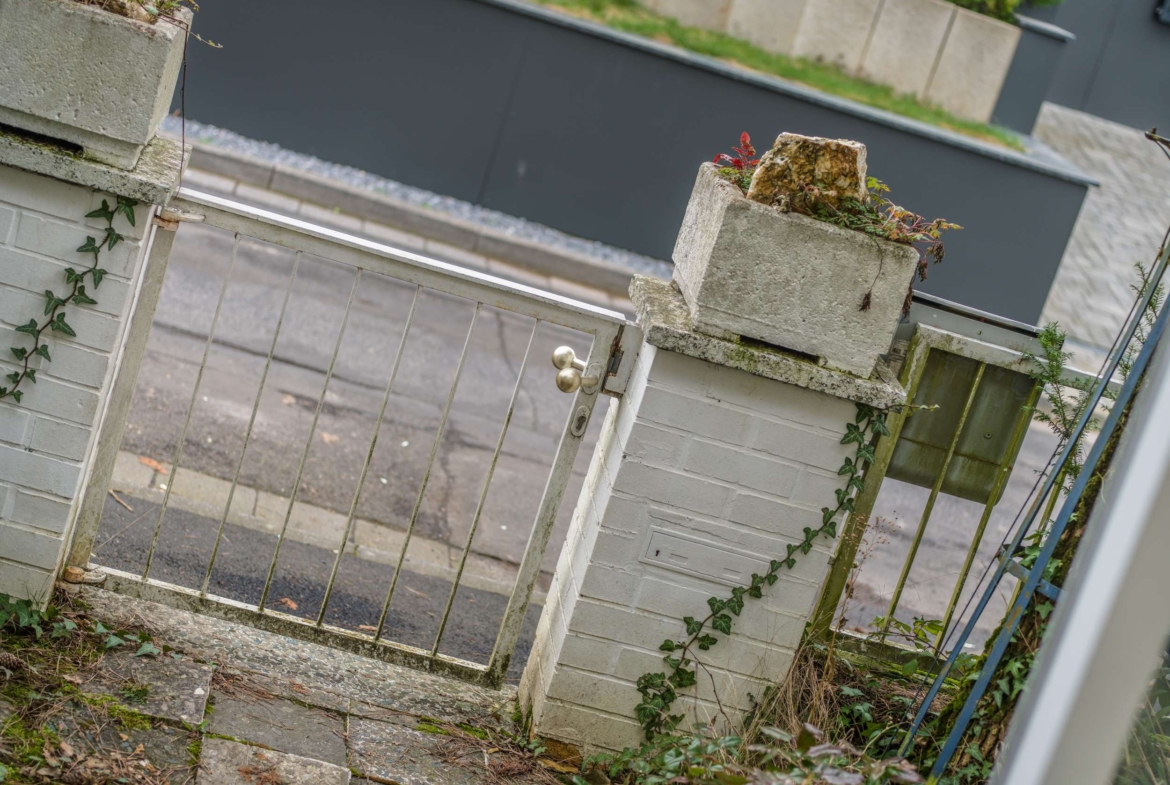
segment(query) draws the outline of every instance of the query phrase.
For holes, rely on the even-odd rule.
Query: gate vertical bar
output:
[[[1036,383],[1033,387],[1018,419],[1005,455],[1005,461],[1000,470],[985,506],[946,609],[936,641],[936,649],[940,648],[944,643],[947,632],[984,535],[985,531],[994,508],[998,503],[1010,477],[1019,450],[1026,435],[1028,426],[1031,421],[1033,412],[1042,390],[1042,384]]]
[[[141,576],[144,581],[149,575],[165,515],[174,485],[174,481],[184,450],[186,436],[198,398],[198,394],[211,348],[214,342],[216,330],[224,299],[233,273],[241,238],[240,233],[235,233],[228,268],[219,295],[204,350],[193,387],[192,394],[171,465],[170,473],[143,571]]]
[[[891,625],[906,582],[914,562],[928,523],[965,425],[976,398],[986,366],[986,362],[981,362],[978,368],[951,441],[925,506],[917,529],[897,583],[878,640],[884,640]]]
[[[224,531],[247,452],[268,375],[276,349],[291,293],[296,280],[302,256],[302,252],[296,252],[294,263],[263,370],[245,434],[239,460],[235,469],[225,506],[200,592],[201,596],[206,596],[207,591],[223,536]]]
[[[421,287],[416,285],[400,342],[387,384],[385,393],[374,424],[366,456],[347,518],[342,537],[331,570],[316,622],[317,627],[322,627],[327,607],[331,598],[343,553],[348,542],[370,464],[375,451],[379,432],[398,372],[413,321]]]
[[[167,222],[155,222],[142,281],[125,336],[124,345],[109,398],[109,403],[98,434],[92,468],[79,509],[67,562],[69,566],[83,567],[88,563],[100,523],[148,340],[175,238],[177,226]]]
[[[446,400],[424,474],[407,528],[399,558],[377,624],[374,640],[381,640],[385,621],[402,569],[428,484],[450,411],[469,350],[471,341],[482,307],[482,302],[477,302],[474,310],[448,396]]]
[[[311,423],[304,450],[301,456],[295,480],[291,490],[289,502],[257,609],[263,613],[272,584],[282,546],[285,540],[309,453],[316,433],[316,428],[345,334],[355,294],[358,288],[363,271],[360,267],[355,274],[335,344],[326,373],[320,396]]]
[[[537,319],[532,331],[503,423],[501,430],[481,491],[465,543],[435,640],[431,652],[432,657],[437,654],[452,608],[484,507],[490,486],[516,405],[533,345],[541,323]]]
[[[548,478],[516,579],[488,665],[487,682],[497,686],[503,682],[516,646],[548,543],[584,432],[583,427],[580,435],[573,435],[573,423],[584,415],[587,426],[604,380],[588,394],[582,387],[575,393],[554,464]],[[586,369],[597,365],[603,369],[608,367],[610,349],[620,328],[599,332],[595,338],[586,363]]]

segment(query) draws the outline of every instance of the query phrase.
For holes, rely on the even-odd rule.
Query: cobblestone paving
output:
[[[1034,130],[1035,136],[1100,181],[1101,187],[1090,189],[1043,312],[1041,323],[1059,322],[1075,342],[1097,348],[1108,348],[1133,303],[1134,262],[1151,263],[1170,218],[1170,161],[1138,130],[1059,106],[1045,103]]]

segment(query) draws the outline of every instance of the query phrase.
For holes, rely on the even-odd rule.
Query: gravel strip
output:
[[[209,145],[332,179],[351,186],[383,194],[410,204],[427,208],[513,236],[582,254],[644,274],[662,278],[670,278],[673,266],[667,262],[601,243],[573,236],[540,224],[391,180],[351,167],[328,162],[315,157],[294,152],[275,144],[250,139],[230,131],[191,120],[186,120],[186,141]],[[177,137],[182,131],[182,119],[170,116],[163,120],[162,131]]]

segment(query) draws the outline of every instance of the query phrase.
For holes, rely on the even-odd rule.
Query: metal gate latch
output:
[[[599,363],[588,367],[584,361],[578,360],[573,349],[567,346],[562,346],[555,349],[552,355],[552,363],[559,371],[556,377],[556,384],[559,390],[565,393],[575,393],[578,389],[582,389],[589,394],[594,393],[599,384],[601,376],[601,369]]]

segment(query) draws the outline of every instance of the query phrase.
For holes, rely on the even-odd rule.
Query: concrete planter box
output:
[[[1021,27],[961,8],[956,7],[950,30],[938,58],[932,78],[922,97],[960,117],[986,122],[990,120],[1011,65],[1021,36]]]
[[[823,365],[869,379],[880,356],[889,350],[919,257],[918,250],[747,200],[737,186],[722,179],[713,163],[701,166],[674,251],[674,279],[686,300],[694,330],[721,337],[743,336],[816,357]],[[858,307],[872,284],[872,307],[865,312]]]
[[[182,59],[185,31],[164,19],[153,25],[132,20],[70,0],[0,0],[0,123],[80,146],[86,158],[127,169],[133,168],[144,146],[153,138],[159,124],[169,108]],[[189,24],[192,15],[184,8],[182,19]]]

